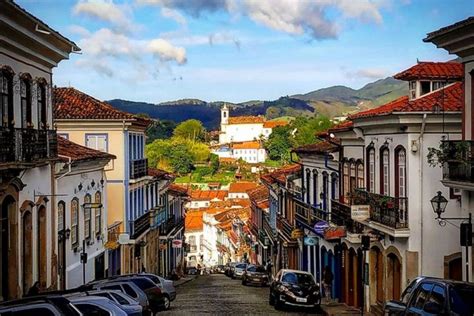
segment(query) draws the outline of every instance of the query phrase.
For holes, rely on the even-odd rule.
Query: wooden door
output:
[[[375,248],[376,250],[376,276],[377,292],[376,297],[377,303],[383,305],[384,301],[384,291],[383,280],[384,272],[383,255],[381,251],[377,248]]]
[[[462,281],[462,258],[460,257],[455,259],[454,259],[449,262],[448,278],[454,280]]]
[[[39,272],[38,276],[38,280],[42,289],[46,289],[47,285],[47,237],[46,214],[46,208],[43,206],[41,206],[38,211],[38,272]]]
[[[23,294],[26,294],[33,283],[33,257],[32,250],[33,246],[32,237],[32,213],[29,211],[25,211],[23,215],[22,225],[23,227],[23,242],[22,260],[23,282]]]

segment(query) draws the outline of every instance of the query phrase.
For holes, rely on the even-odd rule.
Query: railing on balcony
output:
[[[331,221],[336,225],[341,226],[345,226],[348,232],[356,234],[360,234],[363,233],[364,225],[356,221],[351,218],[351,208],[347,205],[340,202],[336,200],[331,200]]]
[[[269,219],[266,215],[265,217],[264,215],[262,223],[262,228],[267,232],[270,234],[273,234],[274,232],[274,231],[271,227],[270,222],[269,224]],[[274,235],[270,236],[271,237]]]
[[[43,160],[55,158],[57,157],[57,136],[55,130],[41,130],[29,128],[10,128],[0,127],[0,163],[32,163]]]
[[[469,141],[443,141],[443,152],[446,156],[446,161],[443,167],[443,179],[446,180],[461,182],[467,182],[474,183],[474,140]]]
[[[135,239],[145,232],[150,228],[150,212],[146,212],[135,220],[135,221],[131,222],[131,235],[132,239]]]
[[[131,160],[130,163],[130,179],[137,179],[146,176],[148,173],[148,166],[147,159],[145,158],[143,159]]]
[[[357,189],[353,194],[351,198],[352,200],[352,204],[361,204],[370,205],[371,210],[370,215],[371,220],[395,229],[408,228],[408,199],[404,197],[396,197],[386,196],[365,191],[366,190]]]
[[[329,218],[329,213],[325,211],[320,209],[317,207],[304,202],[298,199],[294,198],[296,213],[297,218],[304,221],[310,225],[317,221],[321,221],[322,220],[327,221]]]

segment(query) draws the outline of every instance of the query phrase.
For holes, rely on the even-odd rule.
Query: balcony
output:
[[[366,205],[370,205],[370,221],[365,221],[364,224],[366,224],[370,227],[396,237],[409,237],[408,220],[408,199],[404,197],[394,197],[371,193],[361,189],[357,189],[351,196],[352,204]]]
[[[177,220],[176,220],[174,216],[168,219],[162,224],[160,226],[160,236],[166,236],[170,234],[175,228],[179,228],[180,226],[184,224],[183,219]]]
[[[312,225],[316,222],[321,220],[328,221],[329,219],[329,213],[310,204],[306,203],[299,199],[293,198],[295,204],[295,208],[296,218],[301,221],[302,221],[308,225]]]
[[[474,141],[445,141],[443,144],[442,152],[444,156],[443,173],[443,184],[449,187],[470,190],[474,190]]]
[[[148,173],[148,168],[147,159],[145,158],[143,159],[131,160],[130,163],[130,179],[137,179],[146,176]]]
[[[345,226],[348,234],[363,234],[364,225],[356,221],[351,218],[351,210],[350,206],[342,203],[336,200],[331,200],[331,222],[338,226]]]
[[[135,221],[131,222],[131,239],[135,239],[137,238],[144,233],[150,228],[150,212],[145,212],[142,216],[138,217]]]
[[[57,136],[55,130],[46,130],[14,128],[10,128],[0,127],[0,163],[1,167],[12,168],[16,166],[19,168],[23,168],[32,167],[35,163],[50,159],[57,158]]]

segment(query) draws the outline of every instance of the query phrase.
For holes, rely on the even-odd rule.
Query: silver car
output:
[[[121,292],[126,294],[139,303],[143,309],[143,311],[149,311],[149,303],[146,294],[137,286],[133,282],[129,281],[121,280],[115,280],[113,281],[107,281],[99,283],[96,283],[92,285],[94,289],[99,290],[117,290]]]
[[[128,316],[142,316],[143,307],[136,301],[128,295],[120,291],[116,290],[97,290],[95,291],[88,291],[84,292],[86,295],[99,296],[107,298],[115,302],[126,312]]]
[[[84,315],[93,315],[95,314],[117,316],[127,316],[127,313],[121,309],[119,305],[109,299],[103,297],[95,296],[71,296],[67,299]]]
[[[232,279],[241,279],[244,272],[247,266],[247,264],[245,263],[239,263],[237,264],[236,264],[232,275]]]

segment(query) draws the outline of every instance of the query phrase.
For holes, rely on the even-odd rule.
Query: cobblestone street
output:
[[[268,304],[269,287],[242,286],[240,280],[233,280],[221,274],[213,274],[199,277],[182,285],[177,288],[177,299],[172,303],[169,311],[159,314],[174,315],[209,314],[220,315],[236,315],[240,314],[253,315],[282,315],[286,314],[297,315],[306,315],[305,310],[295,311],[276,311],[273,307]]]

